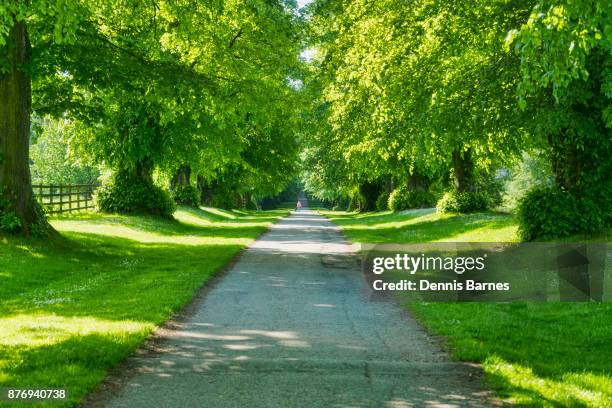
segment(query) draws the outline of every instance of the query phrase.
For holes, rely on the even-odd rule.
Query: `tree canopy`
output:
[[[371,209],[376,194],[387,195],[397,186],[405,189],[404,194],[426,190],[435,182],[438,189],[451,189],[451,195],[442,199],[438,208],[446,208],[476,210],[491,206],[494,201],[490,191],[498,174],[532,149],[546,151],[557,181],[553,188],[592,203],[589,208],[609,208],[610,202],[600,197],[611,197],[611,49],[610,3],[602,1],[538,1],[516,2],[504,0],[474,2],[467,7],[464,2],[429,0],[411,2],[318,0],[310,8],[309,44],[315,56],[307,86],[311,94],[311,125],[306,148],[306,188],[319,197],[334,200],[349,196],[360,202],[362,209]],[[572,204],[565,213],[582,212]]]
[[[570,213],[610,208],[611,184],[612,71],[610,3],[596,0],[472,1],[417,0],[412,2],[353,0],[315,0],[302,9],[290,0],[223,0],[196,2],[189,0],[57,0],[1,0],[0,5],[0,133],[5,135],[0,144],[1,211],[21,218],[25,231],[40,218],[31,192],[28,154],[32,111],[39,117],[59,117],[70,127],[70,150],[79,158],[112,170],[115,177],[102,195],[117,210],[122,186],[136,185],[169,211],[167,186],[179,202],[203,201],[222,206],[246,205],[281,192],[300,173],[307,191],[319,198],[366,210],[384,207],[393,196],[393,208],[434,205],[438,197],[440,210],[475,211],[496,205],[502,174],[533,150],[548,158],[556,182],[536,199],[527,197],[521,214],[537,213],[541,196],[550,202],[564,196]],[[579,224],[602,225],[610,221],[607,215]],[[137,198],[126,207],[147,209]],[[572,221],[573,230],[585,229]]]
[[[28,129],[30,112],[64,118],[80,135],[70,140],[81,157],[150,182],[154,170],[173,174],[186,167],[206,183],[231,176],[244,194],[261,196],[276,194],[295,177],[298,148],[294,135],[300,96],[292,81],[302,70],[300,59],[302,20],[293,2],[254,0],[217,1],[213,2],[116,0],[112,1],[64,0],[60,1],[3,1],[0,7],[0,67],[7,85],[19,85],[14,97],[7,94],[6,103],[15,105],[18,96],[26,103],[20,111],[22,127]],[[32,204],[13,208],[27,225],[35,221]],[[5,154],[18,155],[22,174],[27,172],[27,152],[9,152]],[[9,132],[27,148],[26,132],[9,128]],[[11,51],[18,44],[25,44],[18,62]],[[28,181],[21,194],[28,203],[32,200]]]

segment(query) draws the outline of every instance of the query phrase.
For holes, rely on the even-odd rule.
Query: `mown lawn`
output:
[[[520,406],[551,407],[612,407],[612,303],[536,303],[526,302],[504,303],[440,303],[410,302],[405,305],[433,334],[442,336],[455,359],[482,363],[489,384],[504,401]],[[491,213],[464,215],[438,215],[432,210],[416,210],[395,214],[389,212],[360,214],[322,211],[330,219],[341,227],[348,238],[354,242],[368,243],[471,242],[513,242],[518,240],[516,221],[511,215]],[[589,239],[609,241],[609,235]],[[610,254],[606,272],[610,273]]]
[[[70,395],[69,403],[51,406],[74,406],[115,366],[145,340],[155,328],[188,302],[203,283],[287,211],[246,212],[181,208],[175,214],[176,222],[152,217],[89,214],[52,219],[51,223],[62,235],[46,240],[4,240],[0,245],[0,387],[67,387]]]

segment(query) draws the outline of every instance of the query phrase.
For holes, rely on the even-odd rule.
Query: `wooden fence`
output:
[[[94,208],[93,194],[99,184],[83,184],[61,185],[55,185],[35,184],[32,188],[37,199],[46,209],[48,214],[52,214],[90,209]]]

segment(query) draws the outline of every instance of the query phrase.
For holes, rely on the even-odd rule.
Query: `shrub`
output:
[[[120,171],[112,178],[112,182],[99,188],[96,194],[96,200],[97,206],[100,211],[113,213],[127,213],[142,212],[170,218],[176,209],[176,205],[168,192],[155,185],[151,182],[135,176],[126,171]]]
[[[579,233],[590,233],[603,230],[606,225],[605,213],[593,201],[586,197],[579,197],[553,186],[554,187],[540,187],[530,191],[521,199],[518,206],[519,234],[522,240],[527,241],[538,239],[548,239],[565,237]]]
[[[509,172],[504,169],[496,173],[491,172],[486,174],[481,174],[477,176],[476,187],[480,194],[486,201],[486,208],[493,208],[501,206],[503,202],[503,195],[505,188],[505,183],[509,176]]]
[[[13,234],[19,232],[22,226],[21,221],[14,211],[9,211],[11,212],[6,212],[1,214],[0,221],[0,229],[4,232]]]
[[[554,184],[554,177],[549,158],[540,152],[530,154],[524,153],[521,161],[511,169],[509,178],[505,182],[503,197],[503,203],[506,208],[514,210],[518,207],[518,204],[525,194],[535,188],[553,186]]]
[[[489,204],[486,194],[479,192],[458,192],[452,191],[444,194],[440,200],[437,203],[436,207],[438,212],[445,213],[468,213],[486,210]]]
[[[394,211],[400,211],[408,209],[432,207],[435,203],[435,195],[429,191],[419,190],[408,191],[404,186],[396,189],[389,195],[388,202],[388,208]]]
[[[21,232],[25,229],[22,220],[17,214],[14,206],[4,192],[4,188],[0,185],[0,232],[11,234],[16,234]],[[44,207],[33,196],[33,203],[34,217],[33,221],[29,226],[29,234],[36,236],[46,236],[53,230],[47,222]]]
[[[213,195],[212,199],[210,201],[210,206],[214,207],[226,209],[239,209],[243,207],[243,203],[242,196],[238,193],[230,191],[222,191],[224,192],[219,192]]]
[[[199,192],[196,187],[191,185],[177,184],[172,193],[173,198],[177,204],[187,205],[196,207],[199,206],[200,201],[199,198]]]
[[[16,214],[10,200],[6,198],[4,192],[4,188],[0,185],[0,230],[5,233],[13,234],[19,232],[22,226],[20,218]]]
[[[389,209],[388,205],[389,195],[386,191],[383,191],[379,196],[376,201],[376,209],[380,211],[385,211]]]

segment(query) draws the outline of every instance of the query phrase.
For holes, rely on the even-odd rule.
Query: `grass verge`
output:
[[[103,379],[110,368],[114,367],[146,339],[156,327],[191,300],[202,284],[280,217],[287,214],[287,210],[259,212],[180,208],[175,215],[176,222],[152,217],[90,214],[51,219],[52,224],[62,235],[50,241],[4,240],[0,245],[0,386],[23,388],[67,387],[70,398],[65,404],[48,404],[55,407],[76,405],[84,395]]]
[[[438,303],[413,302],[404,304],[429,331],[444,338],[451,351],[453,359],[482,363],[488,383],[504,401],[520,406],[549,407],[612,407],[612,355],[609,351],[612,339],[612,305],[608,303],[538,303],[526,302],[504,303]],[[439,215],[430,209],[393,213],[388,212],[359,214],[341,212],[321,211],[342,229],[352,242],[369,243],[479,242],[515,242],[517,227],[515,219],[509,215],[493,213],[482,213],[466,215]],[[609,235],[596,238],[609,241]]]

